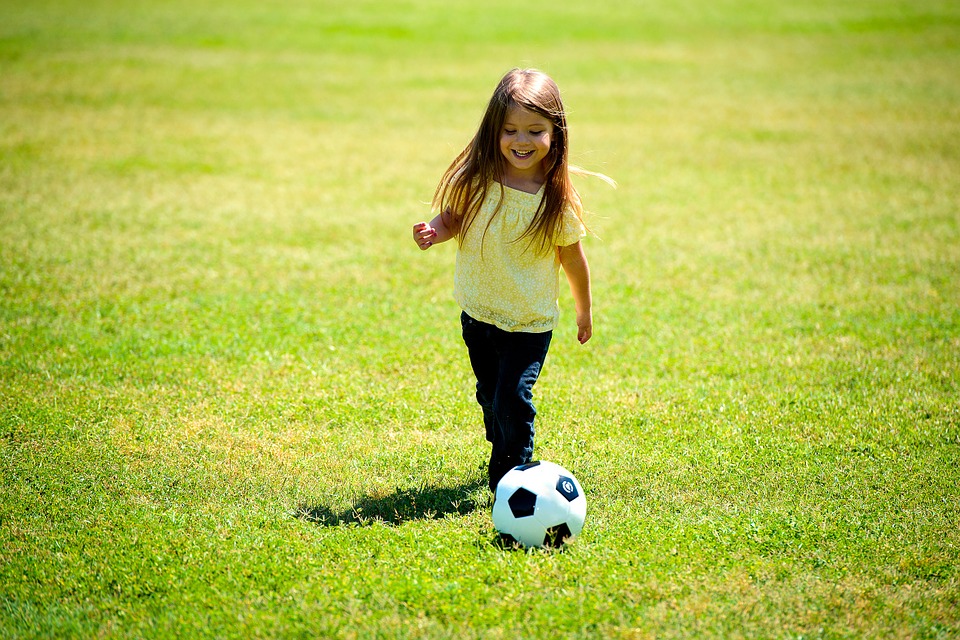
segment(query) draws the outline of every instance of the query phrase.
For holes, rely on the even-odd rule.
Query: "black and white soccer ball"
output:
[[[572,473],[557,464],[544,461],[537,461],[515,467],[502,477],[497,487],[492,515],[494,525],[502,538],[509,542],[516,542],[525,547],[558,547],[573,540],[582,530],[586,514],[586,500],[582,487]]]

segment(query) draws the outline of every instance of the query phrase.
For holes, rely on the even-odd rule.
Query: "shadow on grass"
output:
[[[429,487],[398,489],[389,494],[365,496],[355,501],[351,507],[341,512],[337,512],[324,505],[302,505],[297,508],[296,517],[323,526],[337,526],[345,524],[367,525],[376,522],[398,525],[406,521],[437,519],[450,515],[465,515],[474,511],[479,506],[475,497],[476,490],[486,486],[486,480],[477,480],[451,487]]]
[[[565,553],[568,547],[568,544],[552,544],[539,547],[525,547],[510,536],[497,533],[489,540],[489,544],[495,548],[505,552],[521,552],[531,554],[539,553],[544,554],[558,554]]]

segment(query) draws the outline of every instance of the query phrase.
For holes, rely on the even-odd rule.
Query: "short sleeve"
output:
[[[562,226],[555,244],[562,247],[574,244],[582,239],[586,234],[586,229],[583,223],[571,207],[567,206],[564,210],[562,216]]]

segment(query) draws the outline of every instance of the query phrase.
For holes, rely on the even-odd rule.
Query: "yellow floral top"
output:
[[[506,331],[538,333],[553,330],[559,322],[559,253],[555,250],[546,254],[538,252],[530,237],[519,239],[529,226],[539,206],[543,193],[543,187],[536,195],[503,186],[503,204],[494,216],[500,197],[499,185],[493,184],[457,253],[454,287],[454,295],[462,310],[476,320],[494,325]],[[562,231],[553,243],[559,247],[574,244],[586,235],[585,227],[569,206],[563,213]]]

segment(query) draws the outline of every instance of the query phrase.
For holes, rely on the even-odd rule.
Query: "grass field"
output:
[[[801,638],[956,638],[960,632],[960,8],[954,0],[666,1],[609,3],[407,0],[403,2],[0,0],[0,637]],[[616,178],[620,188],[579,180],[595,235],[585,241],[594,276],[595,337],[578,346],[569,293],[538,393],[537,456],[573,469],[588,493],[584,534],[564,552],[513,552],[496,544],[483,468],[487,453],[451,291],[454,246],[419,253],[410,236],[443,169],[472,134],[497,79],[512,66],[537,66],[555,77],[568,104],[574,162]]]

